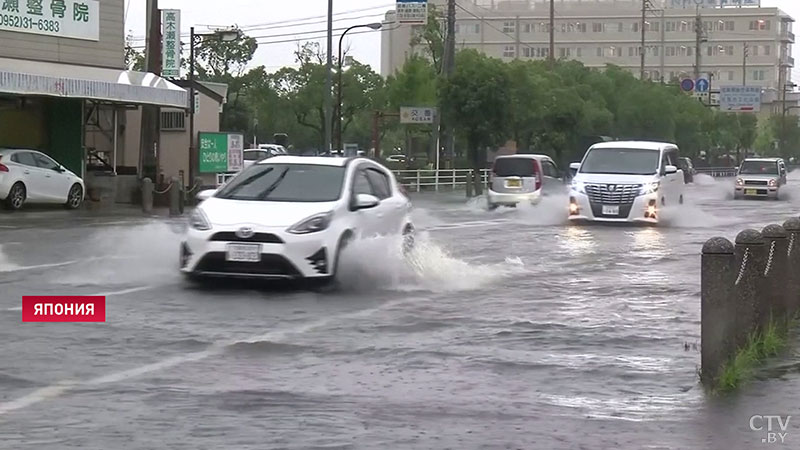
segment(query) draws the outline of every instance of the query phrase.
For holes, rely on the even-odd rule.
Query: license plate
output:
[[[619,215],[619,206],[611,206],[605,205],[602,207],[602,211],[603,215]]]
[[[233,262],[261,262],[261,244],[228,244],[227,249],[226,260]]]
[[[745,191],[745,195],[758,195],[758,190],[754,189],[749,189]]]
[[[517,188],[522,186],[522,184],[521,180],[513,179],[511,179],[506,181],[506,186],[509,187],[517,187]]]

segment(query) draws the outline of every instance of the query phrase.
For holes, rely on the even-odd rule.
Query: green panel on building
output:
[[[82,116],[82,99],[51,99],[46,110],[46,121],[49,134],[49,145],[46,152],[67,168],[79,176],[81,176],[84,163],[83,135],[84,131]]]

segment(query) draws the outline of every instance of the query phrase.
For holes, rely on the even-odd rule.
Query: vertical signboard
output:
[[[397,22],[401,24],[422,25],[427,24],[428,10],[428,4],[427,0],[396,0],[396,12]]]
[[[199,173],[221,173],[234,172],[242,170],[243,164],[243,145],[244,139],[243,134],[202,132],[198,134],[199,147]]]
[[[180,10],[168,9],[162,11],[162,76],[169,78],[179,78],[182,59],[181,55],[180,26]]]
[[[731,112],[760,112],[762,88],[759,86],[722,86],[720,89],[720,97],[719,101],[720,107],[720,111]]]

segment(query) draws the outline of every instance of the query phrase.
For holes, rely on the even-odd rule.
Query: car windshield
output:
[[[536,171],[534,159],[528,158],[497,158],[494,163],[494,171],[496,176],[501,177],[508,177],[512,176],[521,177],[534,177]]]
[[[341,194],[345,172],[345,167],[305,164],[256,164],[245,170],[219,191],[216,198],[238,200],[286,202],[327,202],[339,200]]]
[[[660,152],[655,150],[619,148],[596,148],[589,151],[580,169],[580,173],[595,174],[653,175],[658,171]]]
[[[769,161],[744,161],[740,169],[740,174],[751,175],[778,175],[778,168],[777,163]]]

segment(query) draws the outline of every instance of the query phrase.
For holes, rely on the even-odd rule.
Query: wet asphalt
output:
[[[143,216],[125,208],[113,214],[34,209],[17,214],[0,213],[0,449],[646,449],[713,449],[800,448],[800,353],[794,350],[774,361],[741,393],[724,397],[709,396],[699,384],[700,248],[711,236],[733,237],[744,228],[758,228],[799,215],[800,179],[790,181],[784,201],[732,201],[730,181],[701,177],[689,188],[686,206],[667,210],[659,227],[570,226],[565,219],[566,196],[549,197],[538,207],[486,211],[483,199],[466,200],[460,193],[414,194],[416,226],[423,230],[413,255],[403,258],[392,240],[376,240],[356,243],[345,256],[344,289],[331,293],[315,293],[293,285],[222,283],[199,287],[186,284],[177,272],[181,219]],[[106,324],[22,324],[19,310],[22,295],[107,295]],[[762,444],[766,431],[751,431],[748,418],[754,415],[795,415],[784,444]]]

